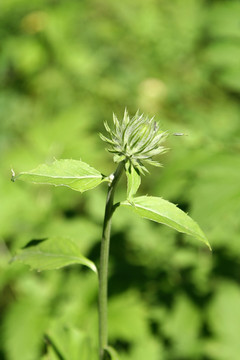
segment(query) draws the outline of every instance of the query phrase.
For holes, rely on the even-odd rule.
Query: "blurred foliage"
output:
[[[0,150],[1,157],[0,205],[0,310],[0,359],[7,360],[21,360],[59,359],[54,347],[63,355],[67,353],[72,359],[95,360],[94,354],[97,344],[97,283],[95,275],[79,266],[42,273],[31,272],[23,265],[8,263],[14,251],[30,240],[55,235],[67,236],[78,243],[84,255],[97,262],[106,189],[106,185],[82,195],[63,189],[10,183],[11,166],[17,172],[30,169],[56,158],[82,159],[106,174],[111,173],[114,168],[97,133],[103,130],[103,120],[111,119],[113,111],[122,116],[125,105],[133,115],[138,108],[160,121],[164,130],[186,133],[183,137],[169,136],[168,146],[171,150],[161,160],[165,166],[161,169],[152,169],[152,175],[144,178],[139,194],[159,195],[178,204],[197,221],[206,233],[213,248],[213,253],[170,229],[139,219],[125,209],[120,209],[113,222],[109,283],[109,330],[111,344],[118,350],[121,360],[198,360],[239,360],[240,290],[239,286],[240,264],[240,227],[239,223],[240,199],[240,110],[238,105],[240,93],[240,27],[239,22],[240,4],[238,0],[147,0],[120,1],[2,0],[0,4]],[[124,180],[117,196],[125,199]]]

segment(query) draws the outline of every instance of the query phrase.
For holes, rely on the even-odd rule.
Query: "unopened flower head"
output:
[[[143,164],[143,162],[156,166],[162,166],[159,162],[153,160],[152,157],[156,155],[164,153],[167,149],[161,145],[167,136],[166,132],[159,130],[159,126],[153,118],[149,118],[137,112],[131,119],[125,109],[123,120],[120,122],[115,115],[113,115],[114,129],[110,128],[107,122],[104,123],[105,128],[109,135],[108,138],[101,134],[100,135],[101,139],[108,144],[108,151],[114,154],[114,161],[117,162],[125,161],[126,165],[130,165],[142,173],[147,172],[146,168]]]

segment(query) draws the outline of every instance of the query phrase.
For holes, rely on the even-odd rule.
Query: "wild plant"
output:
[[[106,122],[104,124],[108,136],[100,134],[101,139],[107,144],[107,150],[113,154],[113,161],[118,165],[112,174],[106,176],[83,161],[68,159],[56,160],[50,164],[44,164],[31,171],[22,172],[17,175],[13,172],[11,181],[20,180],[37,184],[48,184],[56,186],[64,186],[79,192],[90,190],[103,183],[107,183],[107,193],[101,240],[100,260],[98,268],[93,262],[82,255],[77,244],[71,240],[52,238],[41,241],[31,242],[14,256],[13,261],[20,261],[39,271],[54,269],[58,269],[71,264],[81,264],[87,266],[97,274],[99,282],[98,310],[99,316],[99,360],[114,359],[119,358],[116,352],[108,343],[108,316],[107,312],[108,302],[108,266],[112,217],[119,207],[129,208],[139,216],[168,226],[178,231],[192,236],[196,239],[202,241],[211,249],[208,240],[198,225],[193,219],[174,204],[160,197],[148,196],[135,196],[141,184],[141,177],[148,172],[146,165],[161,166],[160,162],[153,160],[154,156],[163,154],[166,150],[164,143],[168,134],[160,129],[158,124],[155,120],[137,112],[132,118],[126,110],[121,122],[113,114],[113,127]],[[126,199],[120,202],[114,203],[114,196],[119,180],[124,172],[127,178],[127,184]]]

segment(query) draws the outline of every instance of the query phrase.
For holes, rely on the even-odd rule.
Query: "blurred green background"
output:
[[[240,219],[240,106],[240,2],[228,0],[133,0],[129,1],[93,0],[2,0],[0,4],[0,155],[0,272],[0,360],[20,360],[59,359],[44,339],[44,334],[50,334],[63,354],[68,353],[68,360],[92,360],[97,341],[97,283],[95,275],[80,266],[42,273],[31,272],[25,265],[8,263],[14,251],[31,239],[55,235],[68,237],[77,242],[86,256],[98,263],[101,228],[106,190],[106,184],[82,195],[64,188],[45,187],[10,182],[11,166],[17,172],[31,169],[42,163],[61,158],[82,159],[106,174],[110,174],[115,167],[98,135],[103,129],[103,120],[111,121],[113,111],[121,118],[126,106],[132,115],[139,109],[146,114],[155,115],[164,130],[188,134],[181,137],[168,136],[167,146],[171,149],[161,160],[164,165],[162,169],[152,169],[152,175],[145,176],[139,193],[160,196],[176,203],[199,223],[213,247],[213,253],[191,239],[163,226],[140,219],[121,208],[113,220],[109,282],[109,326],[110,342],[118,350],[121,360],[240,360]],[[125,178],[117,194],[120,199],[125,198]]]

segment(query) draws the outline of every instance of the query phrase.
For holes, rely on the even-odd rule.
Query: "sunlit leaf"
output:
[[[141,179],[140,175],[133,166],[129,166],[129,168],[126,172],[127,180],[127,198],[130,199],[135,195],[141,183]]]
[[[131,202],[127,201],[122,202],[121,205],[126,206],[130,206],[136,213],[142,217],[161,223],[173,228],[178,231],[184,233],[191,235],[197,239],[204,242],[211,249],[210,245],[206,237],[196,222],[184,212],[180,209],[174,204],[163,199],[158,197],[143,196],[141,197],[134,198]]]
[[[31,268],[39,271],[48,270],[58,269],[65,266],[73,264],[80,264],[84,265],[88,267],[95,272],[98,272],[94,263],[83,256],[80,251],[76,243],[68,239],[57,239],[38,240],[34,240],[27,246],[21,250],[13,257],[12,261],[19,261],[30,266]]]
[[[97,170],[85,163],[79,160],[65,159],[61,160],[55,160],[52,164],[48,165],[44,164],[40,165],[35,169],[27,172],[22,172],[18,175],[16,177],[13,171],[12,181],[18,180],[39,184],[47,184],[57,186],[65,186],[77,191],[83,192],[87,190],[91,189],[95,187],[104,181],[108,180]]]

